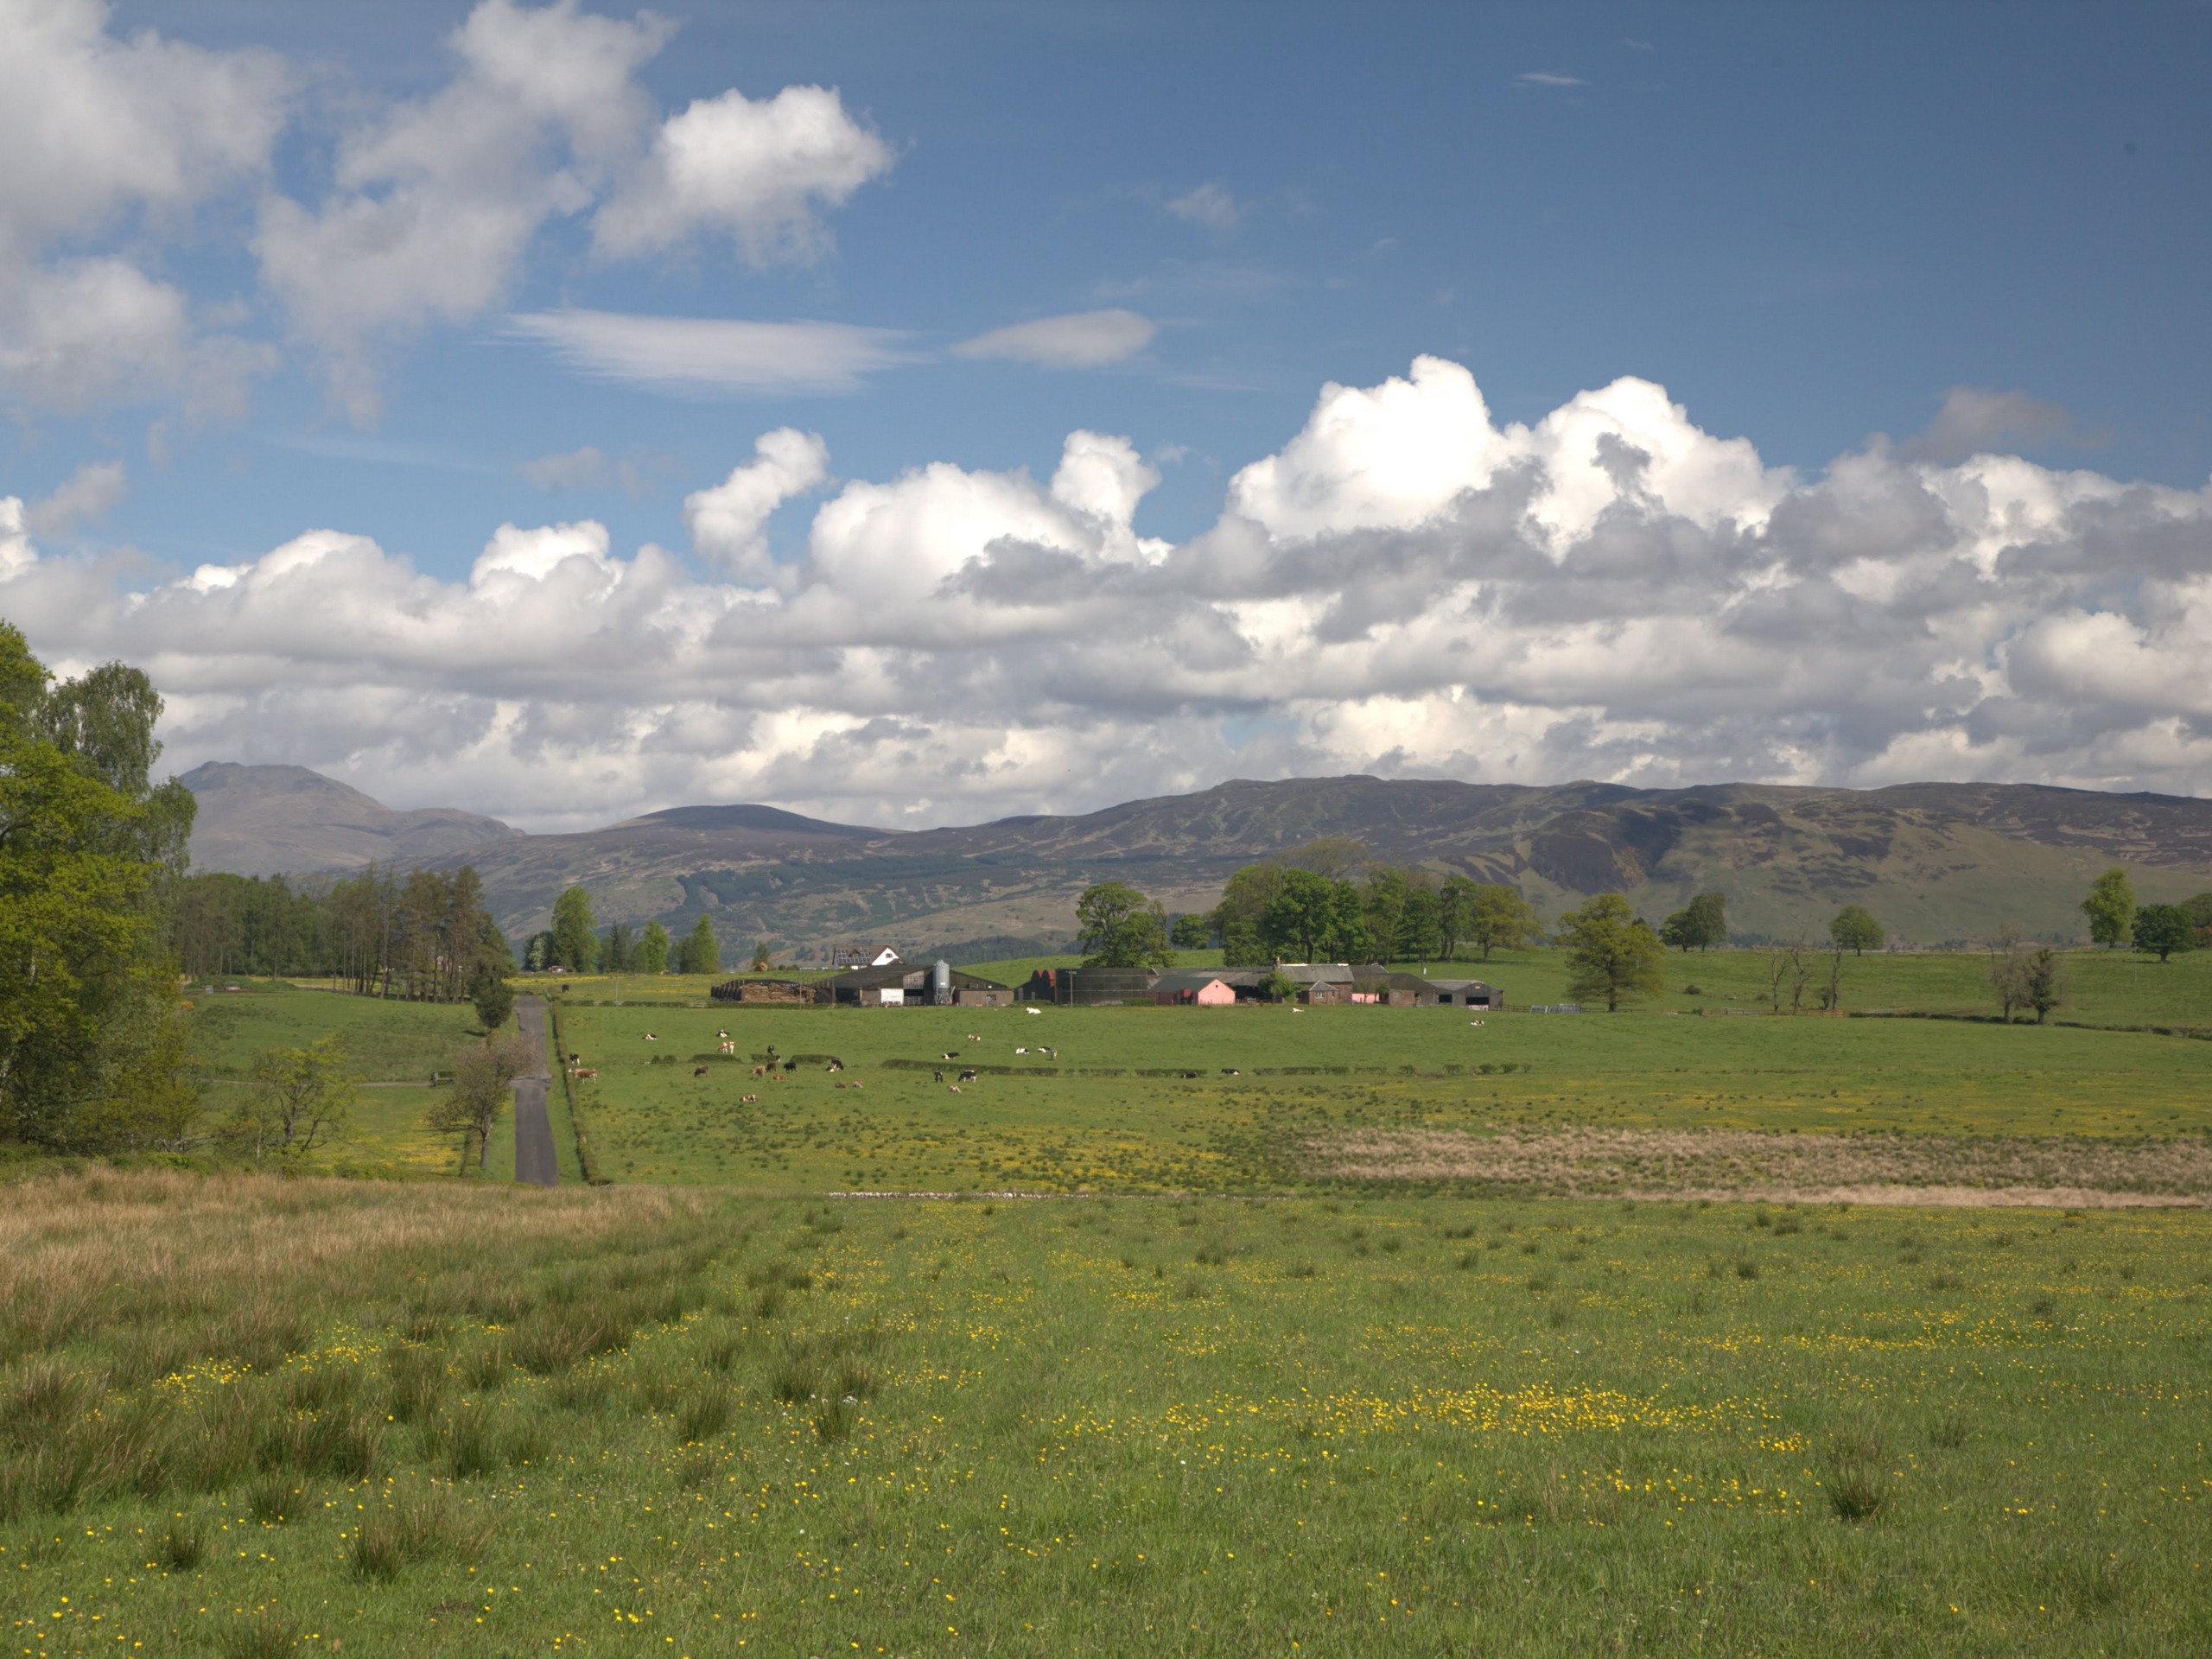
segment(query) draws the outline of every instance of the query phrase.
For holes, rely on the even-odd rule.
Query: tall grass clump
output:
[[[354,1571],[364,1578],[387,1582],[396,1580],[407,1566],[437,1560],[467,1563],[477,1558],[497,1527],[489,1517],[468,1518],[461,1514],[449,1492],[435,1490],[402,1498],[365,1516],[357,1529],[348,1554]]]
[[[1873,1518],[1888,1499],[1887,1480],[1881,1467],[1881,1452],[1878,1443],[1863,1430],[1853,1428],[1832,1433],[1827,1438],[1822,1467],[1822,1484],[1833,1512],[1841,1520],[1856,1522]]]

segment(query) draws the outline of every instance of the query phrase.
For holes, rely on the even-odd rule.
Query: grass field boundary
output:
[[[576,1096],[575,1081],[565,1061],[566,1055],[559,1005],[548,1001],[550,1033],[554,1047],[553,1063],[561,1080],[572,1127],[578,1163],[587,1185],[604,1185],[611,1184],[600,1170]]]
[[[1198,1067],[1087,1067],[1032,1066],[894,1058],[879,1062],[881,1069],[906,1071],[934,1071],[957,1066],[985,1076],[1173,1078],[1191,1080],[1216,1076],[1217,1071]],[[1424,1071],[1410,1064],[1392,1066],[1302,1065],[1218,1069],[1218,1075],[1263,1077],[1349,1076],[1384,1077],[1434,1077],[1470,1075],[1500,1075],[1535,1070],[1533,1063],[1508,1061],[1493,1063],[1445,1063],[1436,1071]],[[792,1057],[803,1060],[817,1057]]]
[[[2134,1034],[2150,1034],[2212,1041],[2212,1027],[2152,1024],[2128,1024],[2054,1018],[2044,1023],[2056,1027]],[[1960,1011],[1894,1009],[1850,1010],[1849,1017],[1859,1019],[1909,1019],[1995,1025],[2031,1025],[2038,1022],[2017,1019],[2008,1020],[2000,1014]]]

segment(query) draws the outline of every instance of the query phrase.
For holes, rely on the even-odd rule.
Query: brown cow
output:
[[[696,1066],[692,1074],[696,1077],[702,1077],[709,1075],[709,1067],[704,1065]]]

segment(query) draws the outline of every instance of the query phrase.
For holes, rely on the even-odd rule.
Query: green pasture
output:
[[[2164,963],[2131,951],[2081,950],[2065,953],[2070,993],[2054,1019],[2104,1025],[2212,1026],[2212,951],[2191,952]],[[1967,952],[1878,952],[1843,957],[1840,990],[1843,1007],[1996,1015],[1989,987],[1990,956]],[[1669,951],[1665,960],[1666,995],[1635,1006],[1654,1011],[1769,1007],[1770,957],[1764,950]],[[1396,964],[1402,971],[1482,979],[1502,988],[1510,1005],[1555,1004],[1570,999],[1569,974],[1562,951],[1545,949],[1437,963]],[[967,970],[1017,987],[1039,968],[1074,965],[1079,957],[1050,957],[977,964]],[[1827,954],[1808,952],[1802,1007],[1818,1007],[1815,989],[1827,984],[1829,964]],[[1178,951],[1178,966],[1218,967],[1220,951]],[[1782,986],[1783,1007],[1790,1007],[1790,980]]]
[[[2165,1136],[2212,1132],[2212,1042],[2106,1030],[1885,1018],[1482,1014],[1478,1025],[1465,1008],[1243,1007],[1230,1008],[845,1009],[569,1007],[564,1039],[600,1076],[579,1085],[579,1103],[608,1179],[808,1190],[1282,1191],[1299,1184],[1281,1156],[1287,1138],[1333,1128],[1523,1125]],[[773,1045],[781,1056],[837,1056],[845,1070],[831,1074],[818,1058],[764,1078],[748,1063]],[[722,1029],[731,1031],[741,1060],[714,1058]],[[954,1092],[959,1067],[992,1068]],[[1058,1061],[1015,1050],[1056,1047]]]
[[[433,1070],[449,1070],[456,1050],[481,1033],[476,1015],[469,1005],[416,1002],[355,995],[340,991],[302,988],[283,981],[231,980],[241,991],[208,993],[188,987],[195,1043],[207,1066],[218,1077],[245,1077],[257,1052],[270,1048],[302,1047],[323,1036],[336,1034],[358,1076],[378,1082],[426,1082]]]
[[[7,1326],[0,1446],[0,1616],[24,1654],[774,1655],[1370,1654],[2170,1655],[2212,1651],[2205,1367],[2212,1217],[1415,1201],[776,1201],[704,1195],[262,1182],[202,1188],[105,1178],[70,1209],[118,1257],[97,1281],[73,1278],[84,1243],[38,1194],[5,1255],[50,1317]],[[300,1264],[273,1286],[206,1271],[237,1236]]]

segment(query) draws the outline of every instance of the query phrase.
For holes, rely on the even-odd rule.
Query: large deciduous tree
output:
[[[671,950],[670,938],[664,925],[658,919],[647,923],[642,931],[634,959],[634,971],[641,975],[658,976],[666,972],[669,966]]]
[[[1880,949],[1887,938],[1882,925],[1866,907],[1853,903],[1841,908],[1828,925],[1831,940],[1839,950],[1849,950],[1860,956],[1868,949]]]
[[[599,945],[589,895],[582,886],[569,886],[558,895],[553,907],[550,931],[552,935],[550,966],[559,966],[573,973],[590,973],[597,964]]]
[[[1287,872],[1286,867],[1269,861],[1241,868],[1230,877],[1222,896],[1208,919],[1212,933],[1221,939],[1224,965],[1231,967],[1268,966],[1274,960],[1262,925],[1268,906],[1281,892]]]
[[[1666,917],[1658,934],[1662,944],[1686,951],[1692,949],[1705,950],[1726,943],[1726,894],[1717,890],[1695,894],[1686,907]]]
[[[1281,887],[1260,918],[1262,937],[1275,960],[1313,962],[1362,958],[1372,950],[1359,890],[1349,880],[1334,880],[1305,869],[1286,869]]]
[[[1442,895],[1446,957],[1455,954],[1459,942],[1479,945],[1486,962],[1496,949],[1518,950],[1530,948],[1542,942],[1543,933],[1540,918],[1519,890],[1509,885],[1476,883],[1469,878],[1454,876],[1445,882]]]
[[[0,622],[0,1137],[85,1152],[180,1144],[194,1114],[164,910],[183,868],[194,799],[174,779],[155,785],[150,772],[162,750],[152,732],[163,706],[143,672],[113,663],[56,686],[17,628]]]
[[[1622,894],[1606,893],[1593,897],[1582,906],[1561,918],[1556,930],[1557,939],[1566,948],[1571,990],[1578,1001],[1604,1000],[1609,1012],[1617,1011],[1622,1001],[1662,992],[1663,948],[1655,931],[1636,914]]]
[[[2177,952],[2185,952],[2196,947],[2197,931],[2186,911],[2179,905],[2159,903],[2142,906],[2133,918],[2132,941],[2136,950],[2156,954],[2163,963]]]
[[[2092,943],[2105,946],[2117,946],[2129,940],[2137,899],[2126,869],[2113,866],[2096,879],[2080,906],[2089,920]]]
[[[1160,969],[1173,965],[1173,957],[1163,906],[1126,883],[1116,880],[1093,884],[1077,899],[1077,912],[1084,967]]]

